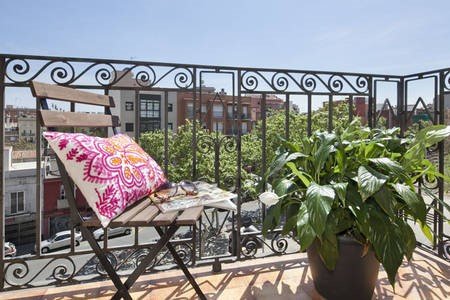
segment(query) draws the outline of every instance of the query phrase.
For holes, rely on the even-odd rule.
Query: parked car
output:
[[[110,237],[122,235],[127,235],[131,234],[131,230],[133,230],[129,227],[123,227],[109,228],[108,226],[108,237]],[[103,228],[99,228],[93,232],[95,239],[100,241],[104,239],[104,230]]]
[[[71,240],[71,231],[69,230],[65,230],[67,231],[62,231],[57,233],[48,239],[41,242],[41,253],[48,253],[49,251],[70,246]],[[75,231],[74,233],[75,235],[74,240],[75,238],[75,245],[78,246],[82,240],[82,236],[80,232]]]
[[[4,253],[5,257],[15,257],[17,252],[16,248],[14,244],[10,242],[5,242],[4,247]]]

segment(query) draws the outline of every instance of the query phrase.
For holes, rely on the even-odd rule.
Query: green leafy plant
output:
[[[255,186],[261,175],[262,135],[262,125],[260,120],[251,132],[241,136],[242,188],[243,201],[255,200],[260,190]],[[178,181],[192,178],[192,157],[193,123],[187,119],[186,124],[179,126],[176,133],[168,132],[168,176],[171,181]],[[282,144],[277,135],[285,131],[285,110],[273,110],[268,112],[266,120],[266,153],[267,161],[271,161],[275,155],[276,149]],[[237,151],[227,151],[221,146],[219,156],[219,171],[222,187],[231,188],[235,185],[237,169]],[[162,166],[164,166],[164,141],[165,135],[162,130],[144,132],[140,137],[140,145],[148,153]],[[197,177],[207,181],[214,182],[214,173],[215,159],[214,146],[207,151],[197,151]],[[295,140],[307,134],[307,114],[302,114],[290,112],[289,121],[289,127],[290,137]],[[311,130],[325,130],[328,125],[328,107],[324,107],[312,112]],[[348,118],[349,110],[348,106],[344,103],[334,106],[333,111],[333,124],[344,127],[348,125]],[[209,131],[202,128],[198,122],[196,128],[197,142],[203,139],[212,140],[223,138],[223,134]]]
[[[333,133],[317,132],[310,137],[303,137],[297,142],[284,142],[284,146],[275,158],[265,176],[280,200],[269,208],[263,227],[264,232],[279,226],[281,214],[286,214],[286,221],[283,226],[283,233],[294,231],[304,251],[317,239],[319,253],[327,269],[334,270],[339,254],[338,236],[343,234],[351,236],[363,245],[366,252],[370,246],[387,272],[390,283],[395,285],[395,276],[404,256],[410,260],[416,244],[415,234],[407,219],[418,222],[426,236],[431,239],[431,231],[425,222],[427,207],[422,195],[418,191],[418,181],[425,177],[429,181],[445,178],[426,157],[427,148],[443,140],[450,135],[450,128],[443,125],[427,127],[406,138],[400,138],[398,129],[385,130],[364,128],[353,122],[346,128]],[[437,201],[441,201],[434,194],[421,186],[422,191]]]

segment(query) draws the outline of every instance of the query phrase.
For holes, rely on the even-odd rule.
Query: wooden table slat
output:
[[[149,222],[153,220],[158,214],[159,213],[159,209],[155,206],[153,205],[149,205],[151,206],[148,206],[136,215],[130,220],[128,221],[127,226],[147,226]]]
[[[196,207],[192,207],[185,210],[179,215],[176,221],[177,225],[195,225],[201,214],[203,210],[203,206],[200,206]]]
[[[178,211],[173,211],[171,212],[161,213],[152,220],[149,224],[153,226],[167,226],[173,223],[174,219],[175,220],[179,213]]]
[[[151,205],[151,202],[146,198],[145,198],[135,205],[129,208],[120,215],[113,220],[112,219],[111,225],[114,226],[122,226],[124,225],[139,213],[147,207]]]

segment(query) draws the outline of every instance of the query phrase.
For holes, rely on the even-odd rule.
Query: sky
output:
[[[0,53],[123,59],[202,64],[313,70],[342,71],[401,75],[434,69],[450,67],[450,1],[298,1],[233,1],[132,1],[48,1],[0,0]],[[20,104],[25,96],[18,91],[11,91],[7,98]]]

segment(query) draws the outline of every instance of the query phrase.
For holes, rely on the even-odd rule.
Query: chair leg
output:
[[[123,283],[113,267],[107,258],[105,254],[98,244],[93,235],[86,227],[81,226],[80,230],[81,230],[83,236],[88,242],[92,248],[97,257],[98,257],[99,261],[105,270],[115,286],[120,293],[119,296],[121,296],[125,299],[132,299],[128,291],[125,287]]]
[[[186,277],[189,281],[192,287],[193,287],[200,299],[205,300],[206,300],[206,297],[195,280],[195,279],[189,271],[187,267],[183,261],[178,254],[176,250],[170,242],[168,242],[166,246],[171,253],[177,264],[182,270]],[[156,230],[161,237],[164,233],[160,227],[155,227]]]
[[[141,262],[137,268],[129,276],[123,285],[123,287],[119,290],[116,293],[111,299],[119,299],[121,293],[129,292],[128,291],[139,277],[145,271],[147,267],[157,255],[161,250],[169,241],[178,229],[180,227],[176,225],[171,225],[167,231],[162,235],[160,239],[151,250],[145,257]]]

